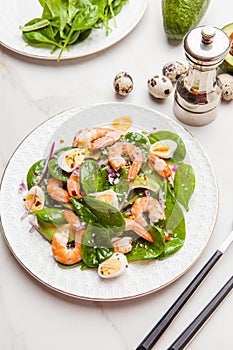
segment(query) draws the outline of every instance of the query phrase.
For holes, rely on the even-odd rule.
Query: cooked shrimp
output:
[[[85,225],[73,211],[66,209],[65,208],[62,212],[64,216],[67,221],[75,231],[77,236],[76,237],[76,241],[81,244],[82,237],[85,231]]]
[[[142,225],[138,223],[133,219],[126,218],[125,221],[126,222],[125,231],[133,231],[145,239],[150,242],[154,242],[154,241],[151,235]]]
[[[161,176],[167,178],[169,178],[172,174],[170,167],[168,165],[164,159],[159,158],[159,157],[154,155],[150,153],[148,159],[149,164],[150,164],[155,171],[156,172]]]
[[[114,145],[109,148],[108,159],[110,164],[116,172],[126,164],[125,160],[122,156],[127,154],[130,158],[132,162],[127,175],[127,180],[129,181],[133,181],[136,177],[140,170],[143,163],[144,159],[142,152],[138,147],[131,143],[116,142]]]
[[[121,238],[116,238],[112,239],[113,246],[114,248],[114,252],[119,252],[123,254],[125,254],[131,251],[132,249],[132,238],[130,237],[123,237]]]
[[[80,183],[79,176],[79,172],[76,168],[75,171],[73,171],[71,175],[67,181],[67,190],[69,194],[71,197],[80,198],[82,197],[80,190]]]
[[[121,136],[121,134],[113,129],[107,128],[102,128],[104,127],[100,128],[97,128],[81,130],[75,135],[72,146],[76,147],[87,148],[93,150],[99,149],[103,147],[109,146],[118,141]]]
[[[81,247],[77,240],[78,234],[76,233],[74,246],[68,244],[69,234],[69,230],[66,230],[61,233],[62,232],[58,232],[54,233],[52,241],[52,252],[55,259],[59,262],[66,265],[71,265],[76,263],[82,260]]]
[[[69,202],[69,195],[67,191],[62,188],[62,182],[54,178],[50,178],[47,182],[47,191],[50,196],[55,200],[61,202],[65,202],[65,203]]]
[[[133,215],[134,219],[136,222],[144,227],[148,224],[147,223],[143,215],[143,213],[148,213],[148,216],[150,220],[153,224],[158,221],[164,219],[164,212],[158,200],[150,196],[145,196],[137,199],[132,206],[131,211],[132,216]]]

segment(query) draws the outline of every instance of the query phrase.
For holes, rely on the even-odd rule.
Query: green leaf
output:
[[[98,12],[98,7],[94,5],[89,5],[85,7],[80,9],[75,16],[72,23],[71,30],[72,32],[78,30],[83,31],[88,29],[93,28],[99,17]]]
[[[48,19],[43,19],[39,18],[37,19],[35,19],[33,24],[27,24],[23,26],[21,26],[19,27],[22,32],[27,32],[37,30],[48,26],[49,24],[50,26],[50,21],[46,20]]]
[[[80,185],[85,195],[92,193],[98,192],[102,190],[102,182],[103,180],[100,166],[99,166],[98,162],[92,159],[86,159],[88,160],[84,160],[80,167],[80,172],[79,176],[80,180]]]
[[[30,45],[35,46],[53,45],[63,49],[63,45],[62,45],[54,40],[49,39],[46,35],[42,34],[42,32],[38,31],[34,31],[32,32],[24,32],[23,34],[25,38],[25,39]],[[43,30],[42,28],[41,30]]]
[[[33,212],[39,220],[48,223],[61,225],[62,224],[68,223],[67,222],[62,212],[62,209],[56,208],[46,208],[41,210]]]
[[[127,255],[127,257],[128,261],[135,260],[143,260],[152,259],[157,257],[162,253],[165,248],[164,235],[163,230],[156,226],[152,226],[148,231],[152,236],[155,242],[151,243],[146,241],[145,239],[141,238],[133,242],[133,249]]]
[[[184,215],[182,210],[178,203],[170,184],[168,184],[167,187],[167,191],[165,194],[165,204],[166,202],[165,215],[166,218],[165,223],[165,229],[168,230],[175,230],[184,218]]]
[[[46,161],[45,159],[42,159],[33,164],[30,168],[27,174],[26,183],[27,181],[27,188],[29,189],[38,184],[41,178],[42,173],[44,169]]]
[[[81,248],[83,261],[87,266],[92,267],[96,267],[102,262],[108,258],[113,254],[114,249],[107,229],[102,227],[99,225],[94,225],[89,224],[86,229],[83,235],[82,240]]]
[[[178,201],[183,205],[187,212],[188,210],[189,212],[189,207],[188,205],[191,198],[193,194],[195,187],[195,175],[192,166],[188,164],[182,164],[180,165],[179,165],[176,171],[174,181],[174,187],[175,195]]]
[[[79,201],[91,211],[97,218],[100,225],[105,228],[110,228],[110,232],[112,238],[118,236],[124,232],[125,226],[125,221],[123,216],[121,212],[119,211],[113,206],[107,203],[101,201],[90,196],[82,197]]]
[[[56,179],[66,183],[71,174],[67,173],[60,168],[58,164],[57,159],[53,158],[49,161],[48,168],[49,172],[52,177]]]
[[[87,223],[91,222],[94,223],[98,223],[98,219],[97,218],[87,207],[80,203],[78,199],[72,197],[70,200],[73,205],[74,210],[75,212],[78,216],[82,222],[86,222]]]
[[[165,243],[165,248],[161,255],[160,254],[159,258],[164,258],[169,256],[173,254],[179,250],[183,245],[184,244],[186,235],[185,221],[183,218],[179,224],[172,232],[170,236],[170,240],[166,242]]]

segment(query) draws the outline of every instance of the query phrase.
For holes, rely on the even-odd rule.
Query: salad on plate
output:
[[[35,162],[27,172],[23,194],[26,210],[21,219],[28,219],[31,225],[31,231],[39,232],[51,245],[51,254],[60,267],[69,268],[78,266],[82,269],[95,268],[101,278],[109,278],[118,276],[126,270],[130,261],[168,258],[183,246],[186,235],[185,212],[189,210],[189,203],[195,188],[195,176],[192,166],[186,162],[186,147],[179,135],[173,132],[154,128],[152,132],[132,127],[130,118],[120,117],[110,125],[104,125],[77,131],[70,146],[56,148],[53,142],[48,156]]]

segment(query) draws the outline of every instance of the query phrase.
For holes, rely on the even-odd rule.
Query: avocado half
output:
[[[231,47],[229,52],[225,58],[222,64],[221,63],[221,68],[225,71],[230,73],[233,74],[233,23],[230,23],[222,28],[223,31],[228,35],[231,40]]]

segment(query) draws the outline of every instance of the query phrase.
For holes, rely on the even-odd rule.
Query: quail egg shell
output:
[[[132,90],[134,85],[132,77],[126,72],[121,72],[117,74],[114,79],[113,84],[115,91],[120,95],[125,96],[129,94]]]
[[[161,158],[168,159],[172,157],[177,147],[177,143],[175,141],[171,140],[161,140],[151,145],[150,150],[151,153]]]
[[[229,74],[225,73],[218,75],[217,80],[220,87],[222,91],[222,99],[226,101],[232,100],[233,98],[233,76]]]
[[[66,151],[61,154],[58,158],[58,164],[61,169],[69,173],[70,172],[71,172],[81,164],[85,157],[86,152],[85,149],[73,148],[71,149]]]
[[[177,61],[169,61],[169,62],[165,64],[162,70],[163,75],[170,79],[172,83],[176,83],[179,78],[182,74],[186,73],[188,69],[187,68],[185,65]]]
[[[172,91],[172,83],[168,77],[156,75],[148,79],[147,83],[148,89],[150,94],[156,98],[163,99],[169,96]]]
[[[104,191],[91,194],[97,199],[101,201],[109,204],[113,206],[118,209],[118,201],[117,194],[112,190],[106,190]]]
[[[44,205],[45,197],[43,190],[38,186],[33,186],[27,193],[25,197],[25,205],[27,209],[31,211],[35,211],[43,209]]]
[[[103,262],[98,266],[98,274],[101,278],[105,278],[105,279],[117,277],[123,274],[126,270],[128,266],[128,262],[126,257],[124,254],[120,253],[116,252],[118,253],[115,253],[109,258]]]

